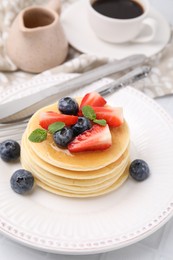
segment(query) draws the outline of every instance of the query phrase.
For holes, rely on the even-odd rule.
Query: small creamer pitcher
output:
[[[59,0],[54,1],[50,1],[50,5],[41,7],[39,6],[32,6],[25,9],[20,12],[14,21],[11,27],[9,32],[9,36],[7,40],[6,49],[7,53],[11,59],[20,69],[28,72],[37,73],[42,72],[46,70],[61,64],[66,58],[68,51],[68,43],[66,38],[62,27],[60,21],[58,12],[60,9],[60,4]]]

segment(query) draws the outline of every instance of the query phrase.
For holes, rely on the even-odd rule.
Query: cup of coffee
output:
[[[87,6],[88,18],[91,26],[96,35],[101,39],[108,42],[113,43],[123,43],[131,41],[136,42],[146,42],[150,41],[154,38],[156,30],[156,21],[152,18],[148,16],[150,8],[149,0],[87,0]]]

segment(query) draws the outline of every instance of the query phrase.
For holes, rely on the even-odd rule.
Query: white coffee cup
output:
[[[138,3],[143,7],[143,12],[140,16],[133,18],[123,19],[111,18],[101,14],[95,10],[92,6],[93,3],[98,0],[87,0],[87,10],[89,22],[91,26],[97,37],[105,41],[112,43],[123,43],[131,41],[136,42],[147,42],[152,41],[154,37],[156,32],[157,24],[156,26],[156,21],[152,18],[148,16],[150,8],[149,0],[134,0]]]

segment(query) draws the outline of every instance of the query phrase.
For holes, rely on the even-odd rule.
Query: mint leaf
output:
[[[102,126],[106,126],[107,123],[106,120],[102,119],[101,120],[97,119],[94,119],[93,122]]]
[[[82,107],[82,112],[85,117],[91,120],[92,120],[96,119],[96,115],[95,112],[91,106],[87,105]]]
[[[40,143],[40,142],[44,141],[47,137],[47,130],[42,129],[38,128],[36,129],[29,135],[28,139],[32,142]]]
[[[106,126],[107,123],[106,120],[102,119],[96,119],[96,114],[94,110],[91,106],[87,105],[82,107],[82,112],[85,117],[93,121],[93,122],[102,126]]]
[[[49,125],[48,129],[49,133],[53,134],[58,131],[62,129],[65,125],[65,123],[63,122],[54,122],[56,123],[51,123],[53,124]]]

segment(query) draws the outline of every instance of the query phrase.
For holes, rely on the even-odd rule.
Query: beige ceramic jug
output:
[[[60,4],[59,0],[51,0],[49,6],[39,7],[41,6],[32,6],[21,11],[14,21],[11,27],[9,32],[9,36],[7,40],[6,49],[7,53],[11,59],[20,69],[28,72],[37,73],[42,72],[46,70],[56,66],[62,63],[66,58],[68,50],[68,43],[63,31],[57,11],[61,10],[60,9]],[[52,6],[54,9],[53,11]]]

